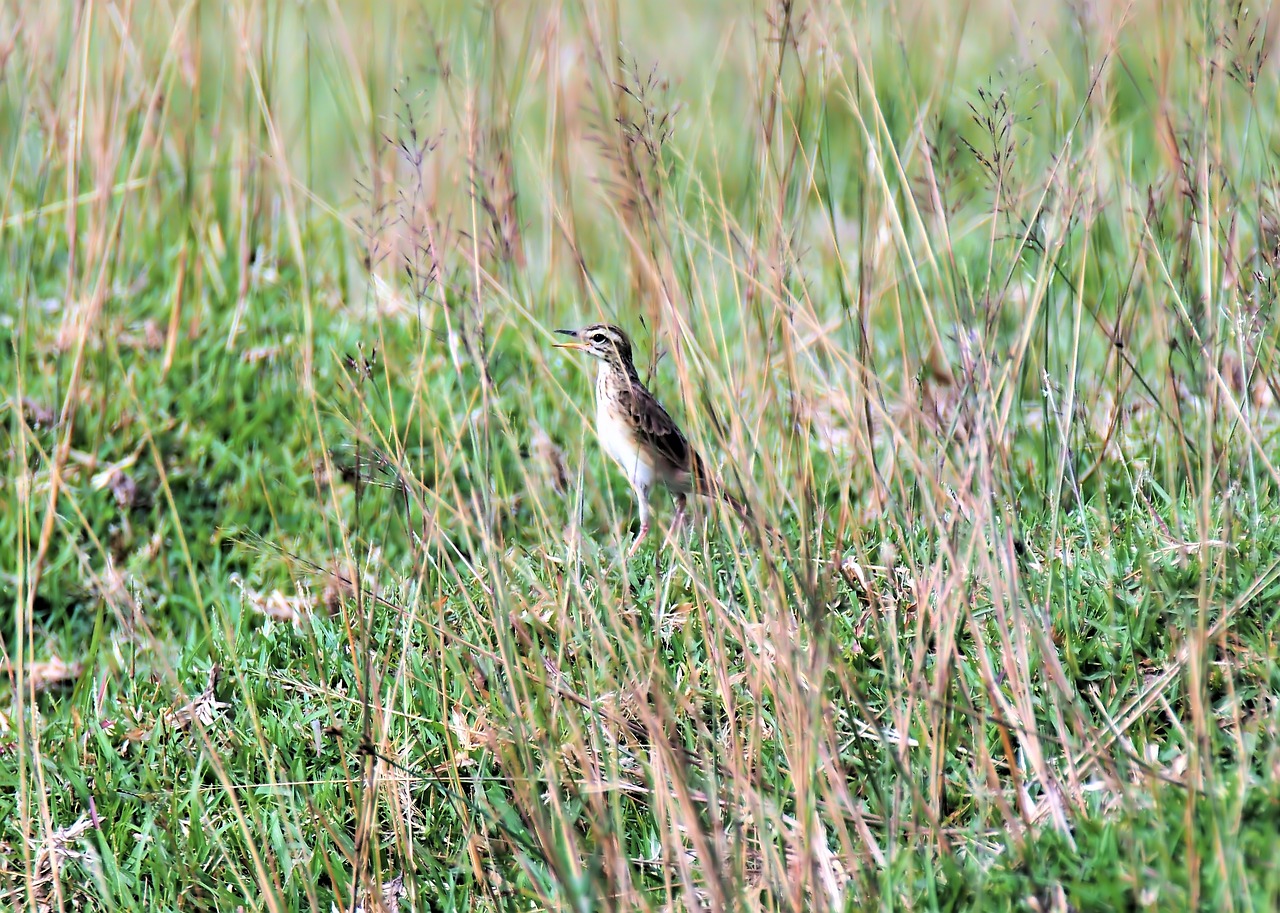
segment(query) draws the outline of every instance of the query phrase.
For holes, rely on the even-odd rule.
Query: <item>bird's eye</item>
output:
[[[591,336],[591,341],[594,343],[602,344],[608,340],[603,334],[598,333]]]

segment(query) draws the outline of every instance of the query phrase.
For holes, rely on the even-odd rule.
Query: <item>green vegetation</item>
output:
[[[0,599],[13,610],[0,645],[0,908],[51,910],[1271,910],[1280,906],[1280,377],[1275,318],[1280,244],[1277,17],[1238,3],[1132,4],[737,2],[192,3],[0,4]],[[753,507],[752,521],[704,501],[692,524],[668,538],[671,505],[658,499],[655,535],[627,562],[635,515],[629,488],[595,445],[589,366],[550,348],[553,328],[616,321],[636,338],[641,370],[711,464]]]

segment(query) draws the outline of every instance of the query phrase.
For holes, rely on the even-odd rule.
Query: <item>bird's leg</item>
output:
[[[678,533],[681,529],[686,521],[687,515],[686,507],[687,499],[684,494],[677,493],[673,496],[676,507],[676,510],[663,542],[664,549]]]
[[[650,529],[650,519],[649,492],[647,488],[636,486],[635,490],[641,524],[640,528],[628,552],[628,557],[633,556],[645,539]]]
[[[633,557],[645,539],[649,530],[649,523],[647,519],[642,521],[640,530],[638,531],[628,552],[628,557]]]
[[[671,527],[672,536],[677,536],[682,532],[689,521],[689,513],[688,509],[687,496],[683,494],[677,494],[674,499],[676,508]]]

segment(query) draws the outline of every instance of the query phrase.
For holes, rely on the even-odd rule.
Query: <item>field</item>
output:
[[[705,0],[470,1],[0,0],[0,601],[13,609],[0,648],[0,909],[78,911],[1274,910],[1280,907],[1280,67],[1280,5],[1230,2]],[[748,515],[706,498],[679,529],[667,494],[656,494],[654,531],[628,558],[639,521],[631,489],[595,439],[592,362],[552,346],[557,328],[616,322],[635,339],[638,369]]]

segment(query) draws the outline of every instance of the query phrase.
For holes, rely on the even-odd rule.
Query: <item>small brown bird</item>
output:
[[[594,324],[578,330],[556,330],[573,341],[554,344],[559,348],[582,350],[600,361],[596,384],[596,427],[603,449],[617,464],[633,487],[637,500],[641,527],[628,554],[634,554],[650,529],[649,497],[654,484],[661,484],[672,492],[677,506],[676,526],[683,520],[687,495],[693,492],[721,498],[745,516],[745,506],[725,491],[722,485],[707,473],[705,465],[674,421],[641,381],[634,366],[632,345],[626,334],[614,325]]]

